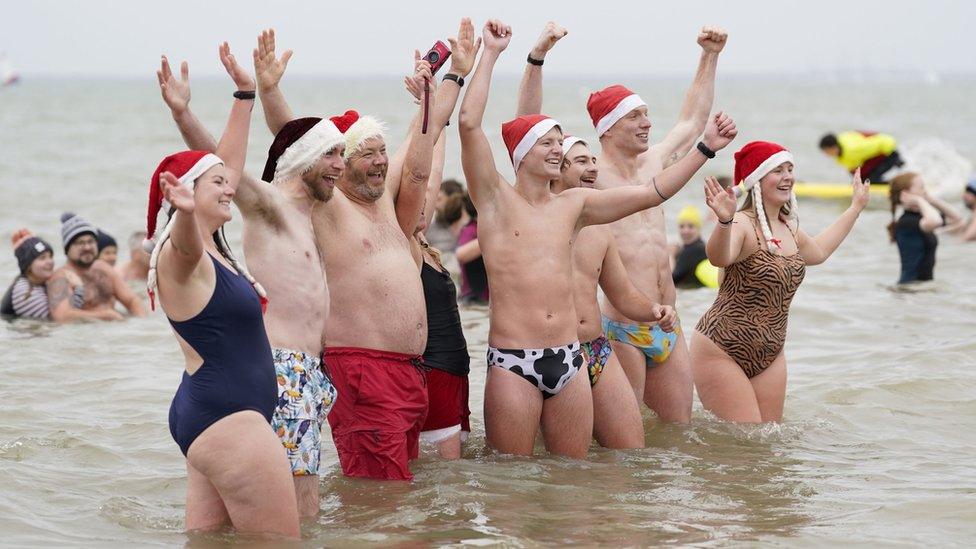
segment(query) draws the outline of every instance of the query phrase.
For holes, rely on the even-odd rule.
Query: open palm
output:
[[[270,29],[262,32],[258,39],[258,47],[253,51],[255,73],[259,87],[266,90],[276,87],[282,78],[293,52],[289,49],[283,53],[280,58],[276,57],[275,31]]]
[[[164,55],[161,59],[161,67],[157,74],[161,94],[165,102],[174,113],[181,113],[187,110],[191,95],[190,91],[188,71],[188,64],[186,61],[182,62],[180,78],[178,80],[172,73],[167,57]]]
[[[723,188],[714,177],[706,177],[704,187],[707,205],[716,215],[720,222],[726,222],[732,220],[736,210],[737,202],[732,188]]]

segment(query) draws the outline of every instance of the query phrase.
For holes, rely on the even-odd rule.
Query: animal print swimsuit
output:
[[[758,250],[744,259],[725,268],[725,275],[714,303],[697,324],[696,329],[717,345],[738,364],[749,378],[762,373],[780,353],[785,342],[790,303],[804,277],[805,263],[798,251],[789,257],[770,252],[758,236],[753,225],[759,246]]]

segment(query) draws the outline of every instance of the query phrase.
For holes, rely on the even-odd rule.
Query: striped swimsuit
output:
[[[785,341],[790,303],[804,276],[805,264],[798,251],[789,257],[769,252],[757,234],[759,249],[744,259],[727,267],[715,302],[699,321],[696,329],[717,345],[738,364],[749,378],[762,373],[782,351]]]

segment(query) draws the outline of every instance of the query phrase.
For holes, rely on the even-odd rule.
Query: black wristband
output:
[[[253,91],[246,91],[238,90],[233,93],[233,98],[241,100],[254,100],[256,97],[256,92],[252,90]]]
[[[448,81],[446,80],[454,81],[459,87],[463,87],[464,83],[464,78],[456,74],[451,73],[447,73],[443,76],[442,81]]]
[[[531,56],[531,54],[530,53],[527,57],[527,62],[530,64],[537,66],[543,66],[544,62],[544,59],[536,59]]]
[[[697,149],[709,159],[715,158],[716,153],[708,147],[700,140],[697,145]]]
[[[724,225],[729,225],[733,222],[734,218],[733,216],[733,218],[726,221],[717,220],[719,224]]]

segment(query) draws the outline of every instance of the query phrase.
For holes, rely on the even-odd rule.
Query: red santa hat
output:
[[[639,96],[620,84],[610,86],[600,91],[591,94],[587,102],[587,108],[598,137],[600,137],[618,121],[631,111],[646,104]]]
[[[734,155],[735,163],[733,184],[741,184],[745,191],[751,191],[758,220],[769,250],[774,253],[780,246],[779,240],[774,238],[770,228],[762,199],[761,186],[757,184],[762,178],[784,162],[794,163],[793,155],[786,149],[776,143],[761,141],[755,141],[747,144]],[[796,218],[798,206],[795,193],[791,193],[790,202],[790,218]]]
[[[223,162],[220,158],[208,151],[181,151],[165,158],[157,167],[151,179],[149,193],[149,201],[147,213],[147,238],[143,244],[144,249],[151,254],[147,279],[147,288],[151,307],[154,311],[155,293],[157,286],[157,266],[159,253],[164,243],[169,237],[173,219],[180,212],[175,212],[157,234],[157,220],[161,212],[169,212],[172,206],[164,197],[160,184],[160,177],[163,172],[169,172],[177,178],[180,185],[193,189],[194,182],[210,168]],[[261,301],[262,309],[266,308],[267,300],[265,291],[253,278],[243,265],[234,258],[221,232],[220,236],[223,247],[235,269],[253,285]]]
[[[516,172],[517,172],[523,158],[537,141],[554,127],[559,127],[559,122],[545,115],[536,114],[520,116],[502,125],[502,136]]]
[[[368,139],[376,137],[384,138],[385,127],[383,123],[371,116],[360,116],[356,110],[348,110],[342,115],[330,119],[344,135],[345,143],[345,149],[344,158],[348,160]]]
[[[793,156],[787,149],[775,143],[763,141],[754,141],[747,144],[734,155],[735,164],[734,171],[734,184],[743,184],[746,190],[750,190],[759,180],[784,162],[794,162]]]
[[[344,136],[331,120],[314,117],[294,119],[284,125],[277,134],[269,150],[268,157],[262,176],[263,180],[269,182],[285,179],[294,175],[303,173],[308,169],[324,154],[344,142]]]

